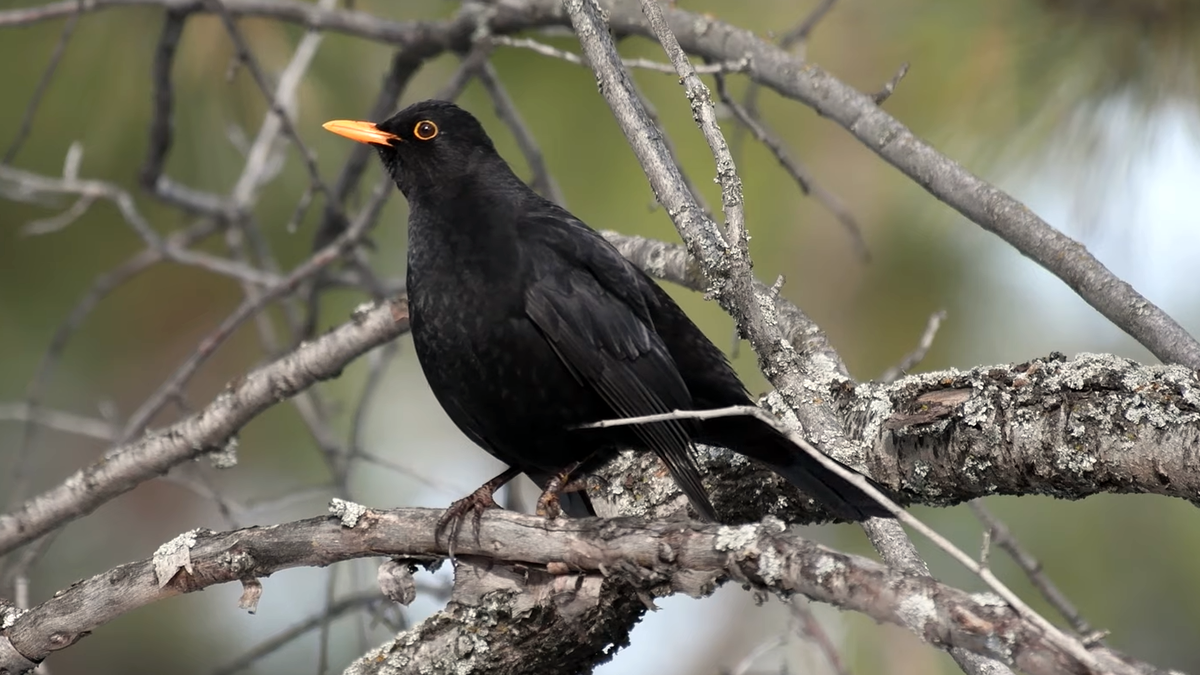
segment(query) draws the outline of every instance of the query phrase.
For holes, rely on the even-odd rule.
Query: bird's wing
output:
[[[596,249],[591,239],[571,233],[559,239],[553,235],[535,244],[533,279],[526,292],[526,312],[568,368],[612,407],[615,417],[635,417],[691,408],[691,397],[672,357],[649,321],[640,285],[644,280],[628,273],[625,260],[612,248],[613,260],[607,257],[603,247]],[[634,426],[632,431],[665,462],[675,479],[702,517],[715,521],[715,513],[700,479],[685,421],[675,420]]]

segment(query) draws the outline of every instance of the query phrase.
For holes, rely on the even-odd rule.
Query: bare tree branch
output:
[[[565,199],[552,175],[547,168],[541,151],[532,133],[524,122],[516,105],[501,82],[499,74],[489,60],[479,71],[480,81],[492,99],[497,115],[511,130],[518,146],[530,167],[532,175],[529,184],[538,192],[561,206],[565,206]]]
[[[808,607],[805,599],[793,598],[789,604],[789,609],[798,623],[798,629],[802,636],[813,641],[828,661],[832,670],[837,675],[851,675],[831,639],[813,613]]]
[[[87,417],[69,412],[33,407],[23,403],[21,404],[0,404],[0,421],[20,421],[99,440],[110,441],[115,440],[116,432],[111,423],[101,419]]]
[[[112,451],[99,461],[77,472],[60,485],[30,500],[17,510],[0,516],[0,553],[5,553],[17,546],[92,511],[107,501],[158,475],[172,466],[223,446],[245,424],[267,408],[322,379],[336,376],[351,359],[407,331],[407,310],[404,304],[386,303],[359,311],[353,321],[269,365],[252,372],[229,388],[207,408],[175,425]]]
[[[734,117],[752,133],[757,140],[769,149],[779,163],[798,185],[804,194],[810,194],[832,214],[848,233],[859,257],[864,261],[871,261],[870,252],[859,224],[846,205],[834,194],[819,184],[805,167],[791,157],[782,141],[760,120],[749,110],[738,103],[728,92],[724,77],[718,74],[713,77],[718,95],[724,105],[733,113]]]
[[[916,137],[908,128],[879,108],[871,97],[857,92],[812,63],[797,62],[791,55],[760,40],[754,33],[678,10],[666,12],[672,31],[691,52],[716,60],[728,60],[733,55],[750,57],[749,75],[755,80],[805,104],[844,127],[867,146],[938,198],[977,224],[995,234],[1064,281],[1089,304],[1165,362],[1200,368],[1200,344],[1169,316],[1110,271],[1077,242],[1058,231],[1005,192],[985,182]],[[622,3],[615,3],[609,13],[611,26],[618,31],[645,34],[645,23]]]
[[[5,510],[11,510],[24,499],[27,493],[27,465],[38,427],[34,422],[46,390],[68,342],[84,321],[105,297],[121,285],[163,259],[162,249],[145,249],[111,271],[96,278],[89,289],[54,332],[44,355],[38,364],[34,375],[26,389],[25,405],[30,417],[24,426],[17,452],[16,464],[11,477],[10,493]],[[166,244],[184,248],[212,234],[216,228],[212,222],[200,224],[169,237]]]
[[[1164,361],[1200,368],[1200,344],[1159,308],[1102,265],[1082,245],[1059,232],[1006,193],[978,178],[916,137],[905,126],[878,107],[872,97],[852,89],[812,63],[803,62],[747,31],[708,17],[673,8],[664,14],[674,34],[688,51],[715,61],[749,60],[748,75],[756,81],[801,102],[841,125],[867,146],[941,200],[1059,277],[1094,308]],[[474,9],[464,9],[453,21],[433,28],[429,24],[390,22],[361,12],[319,9],[293,0],[230,0],[222,4],[230,15],[267,16],[397,44],[441,43],[444,48],[465,43],[478,24]],[[496,0],[488,28],[498,34],[553,22],[565,23],[568,19],[557,0]],[[27,24],[73,14],[79,10],[76,0],[66,0],[38,7],[0,12],[0,27]],[[622,33],[650,35],[649,25],[629,0],[606,0],[604,4],[610,25]],[[144,3],[199,12],[201,0],[90,0],[89,10]],[[709,232],[701,243],[715,251],[715,234]],[[686,213],[679,216],[690,222],[695,216]]]
[[[615,519],[574,519],[549,522],[537,517],[494,511],[484,515],[478,543],[461,540],[458,567],[478,583],[457,585],[451,600],[458,603],[519,584],[527,589],[480,611],[504,616],[509,630],[479,633],[467,643],[482,642],[464,654],[453,627],[434,618],[415,628],[425,639],[395,642],[378,652],[393,661],[407,652],[411,666],[437,671],[439,663],[455,662],[479,673],[512,672],[510,659],[542,658],[546,661],[521,664],[521,671],[560,672],[595,659],[584,652],[527,651],[508,640],[514,630],[532,640],[556,639],[558,633],[587,629],[605,586],[624,583],[654,597],[679,592],[702,597],[728,579],[776,593],[796,593],[905,627],[932,644],[961,647],[1001,659],[1031,674],[1077,672],[1081,664],[1046,641],[1040,632],[991,597],[956,590],[928,578],[894,572],[874,561],[834,551],[796,535],[775,519],[737,527]],[[284,569],[383,555],[403,559],[433,561],[446,553],[432,536],[440,510],[410,509],[379,511],[356,508],[352,519],[325,517],[226,533],[188,532],[153,559],[130,563],[74,585],[43,604],[12,618],[1,644],[36,662],[124,613],[154,601],[222,583],[265,577]],[[1141,674],[1161,672],[1108,649],[1096,649],[1094,654],[1122,662]],[[0,667],[21,674],[23,663],[0,648]],[[521,565],[524,574],[512,567],[481,575],[487,560]],[[353,673],[376,672],[363,667],[377,660],[373,650],[348,670]],[[558,629],[536,638],[530,630],[552,617]],[[555,603],[540,607],[536,597],[556,593]]]
[[[495,44],[531,50],[542,55],[560,59],[576,65],[586,65],[581,57],[573,53],[527,38],[514,38],[506,36],[498,36],[494,38]],[[639,68],[662,73],[676,74],[675,66],[670,64],[635,58],[624,58],[621,63],[627,68]],[[696,73],[714,74],[742,72],[748,64],[745,60],[732,63],[714,63],[697,66]]]
[[[10,145],[0,160],[0,165],[7,165],[12,163],[23,145],[31,130],[37,111],[64,54],[68,43],[74,31],[79,17],[79,13],[71,13],[64,24],[58,40],[52,52],[48,63],[37,83],[34,92],[25,110],[17,131]],[[82,2],[77,4],[82,9]]]

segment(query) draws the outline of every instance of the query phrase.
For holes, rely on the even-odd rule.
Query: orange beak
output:
[[[362,121],[340,120],[335,120],[324,123],[323,128],[334,133],[362,143],[382,145],[389,145],[392,140],[401,140],[398,136],[379,130],[374,123]]]

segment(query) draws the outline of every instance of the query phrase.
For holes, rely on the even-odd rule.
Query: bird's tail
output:
[[[794,486],[841,518],[853,521],[861,521],[868,517],[894,517],[891,513],[860,488],[827,468],[770,425],[749,415],[711,419],[703,421],[700,442],[725,447],[763,463]],[[874,487],[890,497],[890,491],[869,478],[863,476]],[[862,474],[838,462],[851,473]]]

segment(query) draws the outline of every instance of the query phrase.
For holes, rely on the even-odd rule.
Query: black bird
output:
[[[709,521],[716,519],[691,451],[694,442],[723,446],[761,462],[839,516],[851,520],[891,515],[860,489],[824,467],[768,425],[748,416],[599,428],[580,428],[598,420],[753,404],[724,355],[657,284],[625,258],[598,233],[560,207],[536,193],[514,174],[476,118],[452,103],[432,100],[414,104],[381,123],[338,120],[323,125],[330,131],[373,146],[409,204],[407,290],[414,347],[432,392],[460,431],[511,468],[454,505],[442,522],[495,506],[491,493],[522,471],[544,488],[537,512],[554,517],[559,496],[580,488],[578,479],[625,447],[653,451],[666,465],[698,514]],[[585,498],[563,502],[571,516],[591,513]]]

